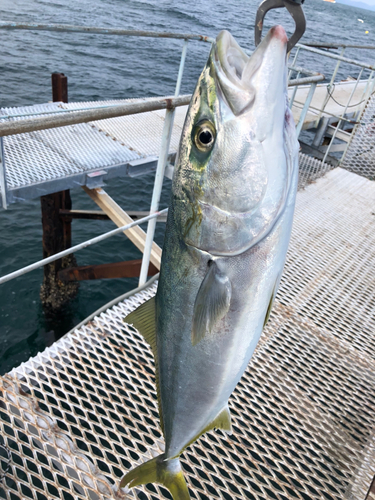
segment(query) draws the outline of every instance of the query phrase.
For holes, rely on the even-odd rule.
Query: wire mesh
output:
[[[233,422],[233,436],[228,436],[218,431],[208,432],[181,456],[192,499],[311,500],[364,500],[375,472],[374,399],[375,395],[374,333],[375,329],[374,307],[375,221],[373,207],[375,183],[342,169],[335,169],[298,192],[294,227],[284,275],[272,314],[249,366],[229,401]],[[125,471],[163,451],[163,440],[159,426],[155,391],[153,358],[149,348],[139,333],[122,321],[124,316],[156,292],[156,284],[114,306],[0,379],[0,433],[12,454],[11,470],[0,487],[0,497],[10,500],[91,499],[95,500],[136,498],[147,500],[171,497],[163,487],[154,484],[135,488],[127,492],[118,490],[119,481]]]
[[[39,183],[55,181],[71,175],[128,163],[132,160],[159,154],[165,111],[145,113],[80,124],[35,132],[4,137],[4,148],[6,183],[8,190],[27,187]],[[87,107],[98,107],[124,103],[128,100],[108,101],[72,103],[51,103],[15,108],[1,108],[0,115],[4,116],[31,113],[42,113],[67,109],[75,110]],[[176,112],[176,121],[172,131],[171,150],[176,152],[187,107]],[[30,116],[10,118],[12,120],[22,120]],[[22,198],[28,197],[25,190]]]
[[[354,134],[353,134],[344,158],[342,163],[342,167],[373,180],[375,179],[375,95],[373,94],[369,99],[360,118]]]

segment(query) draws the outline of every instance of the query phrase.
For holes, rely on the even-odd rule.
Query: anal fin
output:
[[[228,434],[232,434],[231,415],[228,405],[226,405],[212,421],[202,430],[188,443],[184,447],[179,453],[180,454],[189,446],[196,441],[200,437],[207,432],[216,428],[222,430]]]
[[[230,411],[228,406],[226,406],[219,414],[213,422],[211,428],[215,428],[220,429],[226,432],[226,433],[230,434],[232,433],[231,416]]]

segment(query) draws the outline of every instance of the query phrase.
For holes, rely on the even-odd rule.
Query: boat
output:
[[[251,363],[230,400],[234,434],[229,437],[217,430],[206,434],[184,452],[181,462],[194,498],[287,499],[369,500],[374,478],[374,402],[375,389],[373,296],[374,292],[375,238],[373,201],[375,197],[375,155],[373,125],[375,107],[373,66],[310,44],[299,44],[290,61],[289,96],[301,140],[299,188],[294,226],[286,267],[274,308]],[[146,99],[93,103],[66,103],[62,100],[32,107],[1,110],[0,125],[2,160],[0,169],[2,206],[80,185],[118,228],[1,278],[1,283],[123,231],[143,253],[138,287],[100,308],[53,345],[0,378],[0,493],[6,500],[33,498],[101,499],[169,498],[167,491],[158,485],[137,486],[134,493],[118,489],[124,471],[163,452],[163,440],[158,421],[154,381],[154,365],[149,346],[135,329],[123,323],[122,318],[156,293],[157,273],[150,280],[150,261],[156,273],[160,264],[160,250],[152,240],[157,217],[163,216],[157,204],[164,175],[172,178],[175,148],[190,96],[179,96],[179,75],[174,96]],[[134,176],[155,169],[156,173],[150,214],[129,215],[106,192],[102,184],[120,175]],[[67,175],[56,152],[56,170],[51,173],[44,158],[47,151],[69,139],[76,145],[78,131],[97,149],[84,165],[73,164]],[[125,125],[130,118],[145,130],[145,123],[156,123],[158,139],[148,150],[131,146],[137,138],[128,134]],[[297,65],[304,52],[316,53],[334,62],[330,76]],[[344,61],[360,72],[354,82],[336,82],[337,66]],[[167,34],[182,41],[181,74],[189,42],[211,43],[209,36]],[[52,25],[23,26],[18,29],[55,29]],[[139,221],[150,221],[147,233],[139,231]],[[132,32],[131,36],[157,36],[161,33]],[[111,162],[103,160],[105,151],[111,151]],[[0,29],[16,29],[2,22]]]

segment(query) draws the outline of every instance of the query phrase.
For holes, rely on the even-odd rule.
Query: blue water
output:
[[[0,31],[0,106],[30,105],[51,100],[50,75],[57,70],[69,76],[69,101],[84,101],[173,94],[182,43],[174,40],[144,39],[44,32]],[[0,19],[4,21],[72,24],[204,34],[214,37],[222,29],[228,29],[245,49],[253,50],[253,22],[258,2],[251,0],[213,0],[183,2],[175,0],[71,0],[59,1],[35,0],[1,0]],[[40,304],[39,293],[43,272],[38,270],[0,286],[0,375],[39,352],[95,310],[113,298],[137,286],[137,280],[106,280],[82,282],[77,299],[57,315],[46,317]],[[40,201],[36,199],[11,206],[0,214],[0,276],[42,258]],[[304,9],[309,24],[303,40],[366,44],[374,43],[375,13],[343,5],[325,3],[321,0],[306,0]],[[114,180],[105,188],[124,209],[148,210],[154,175],[149,175],[142,178]],[[95,264],[136,258],[141,255],[127,239],[120,235],[75,254],[79,265]],[[181,93],[191,93],[209,52],[209,44],[191,42]],[[73,221],[73,245],[113,228],[111,221]],[[269,14],[264,31],[273,24],[282,23],[290,33],[294,24],[283,9]],[[328,73],[333,64],[313,55],[304,58],[304,65],[313,70]],[[77,209],[97,208],[81,190],[71,190],[73,207]],[[374,58],[369,51],[352,51],[349,55],[371,62]],[[170,182],[166,180],[161,203],[164,208],[168,203]],[[342,77],[358,75],[353,69],[343,65],[341,72]],[[162,245],[164,225],[159,223],[155,240]],[[359,24],[358,17],[366,22]]]

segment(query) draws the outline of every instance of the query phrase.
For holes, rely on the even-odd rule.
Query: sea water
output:
[[[68,76],[69,102],[173,95],[183,41],[174,40],[34,31],[0,31],[0,107],[31,105],[51,101],[51,72],[61,72]],[[191,0],[187,2],[179,0],[74,0],[2,0],[0,7],[0,21],[36,23],[56,23],[115,28],[196,33],[215,37],[222,28],[229,30],[244,49],[254,50],[253,26],[258,2],[253,0]],[[137,279],[118,279],[81,282],[78,297],[58,314],[45,315],[38,296],[44,273],[41,268],[0,286],[0,374],[4,373],[45,348],[98,308],[119,295],[137,286]],[[36,199],[8,206],[8,211],[0,210],[0,276],[8,273],[42,258],[42,235],[40,201]],[[303,40],[364,44],[375,44],[375,12],[355,8],[340,4],[325,3],[321,0],[306,0],[304,7],[308,26]],[[125,210],[148,210],[151,200],[153,174],[134,179],[113,179],[105,189]],[[122,234],[76,253],[78,265],[98,264],[140,258],[140,253]],[[209,43],[190,42],[181,93],[191,93],[209,53]],[[72,224],[73,245],[114,228],[112,221],[74,220]],[[295,26],[284,8],[267,14],[264,32],[273,24],[283,24],[290,34]],[[301,60],[308,69],[325,73],[332,70],[332,62],[310,53]],[[71,193],[74,209],[98,209],[82,190],[74,189]],[[170,181],[165,180],[161,206],[168,206]],[[157,224],[156,243],[162,244],[165,224]],[[356,77],[358,72],[343,64],[340,75]],[[374,63],[375,51],[361,52],[362,60]],[[345,54],[358,59],[360,53],[353,49]]]

